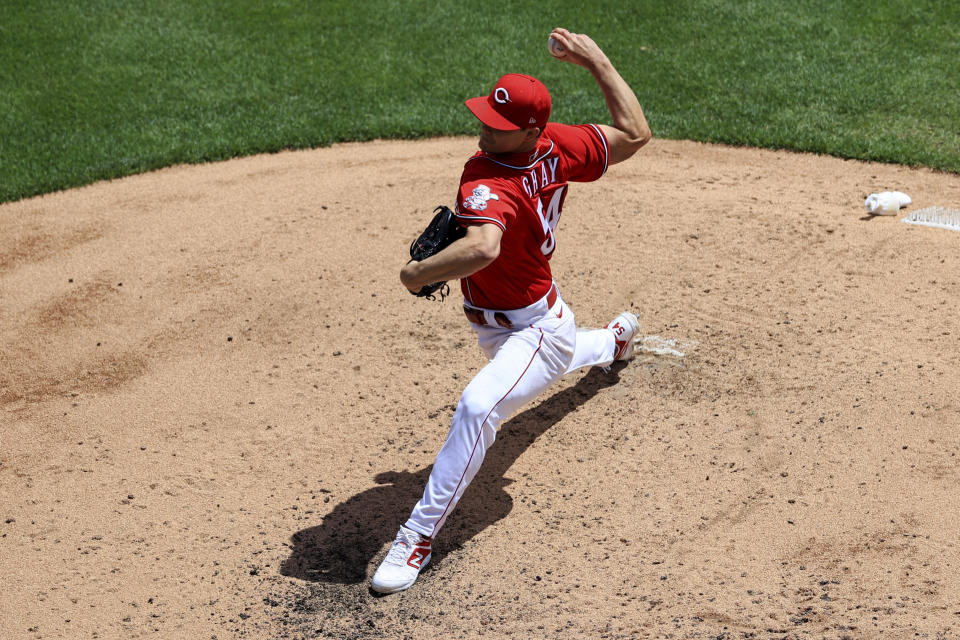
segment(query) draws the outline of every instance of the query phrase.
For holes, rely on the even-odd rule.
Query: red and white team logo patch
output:
[[[486,185],[480,184],[473,191],[471,196],[465,198],[464,205],[472,209],[480,211],[487,209],[487,200],[500,200],[499,196],[491,191]]]

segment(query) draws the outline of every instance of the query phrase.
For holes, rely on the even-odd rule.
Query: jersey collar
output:
[[[542,135],[535,149],[531,152],[527,152],[508,154],[488,154],[482,151],[478,153],[478,157],[482,157],[502,166],[517,170],[521,170],[530,169],[553,151],[554,147],[553,141],[545,138]]]

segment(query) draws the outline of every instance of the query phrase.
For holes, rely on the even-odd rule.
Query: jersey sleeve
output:
[[[572,125],[550,124],[548,130],[550,135],[558,144],[562,151],[567,168],[567,179],[571,181],[586,182],[594,181],[603,176],[609,166],[609,148],[606,138],[599,127],[594,124]]]
[[[464,225],[477,225],[491,223],[495,224],[505,231],[507,227],[516,215],[517,208],[509,192],[500,180],[488,178],[464,176],[459,188],[455,212],[458,221]]]

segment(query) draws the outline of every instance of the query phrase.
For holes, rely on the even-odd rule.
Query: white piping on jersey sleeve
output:
[[[492,223],[497,225],[504,231],[506,231],[506,227],[500,220],[490,217],[462,215],[459,211],[455,213],[455,217],[472,223]]]
[[[596,125],[592,123],[588,125],[593,128],[599,137],[603,144],[605,160],[604,161],[604,167],[602,172],[601,177],[605,174],[609,165],[609,150],[608,143],[605,136],[600,129]]]

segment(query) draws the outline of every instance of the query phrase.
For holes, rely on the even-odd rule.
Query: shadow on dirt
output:
[[[383,472],[375,477],[376,486],[352,497],[334,508],[319,525],[302,530],[292,535],[292,552],[279,571],[282,575],[312,582],[355,584],[365,581],[367,568],[373,558],[396,533],[421,495],[432,466],[415,472]],[[587,373],[573,386],[560,391],[503,424],[478,473],[446,524],[435,549],[441,557],[446,549],[458,547],[511,512],[513,500],[503,488],[511,482],[505,475],[514,462],[540,435],[591,398],[601,389],[618,383],[623,363],[615,363],[608,373],[596,368]]]

